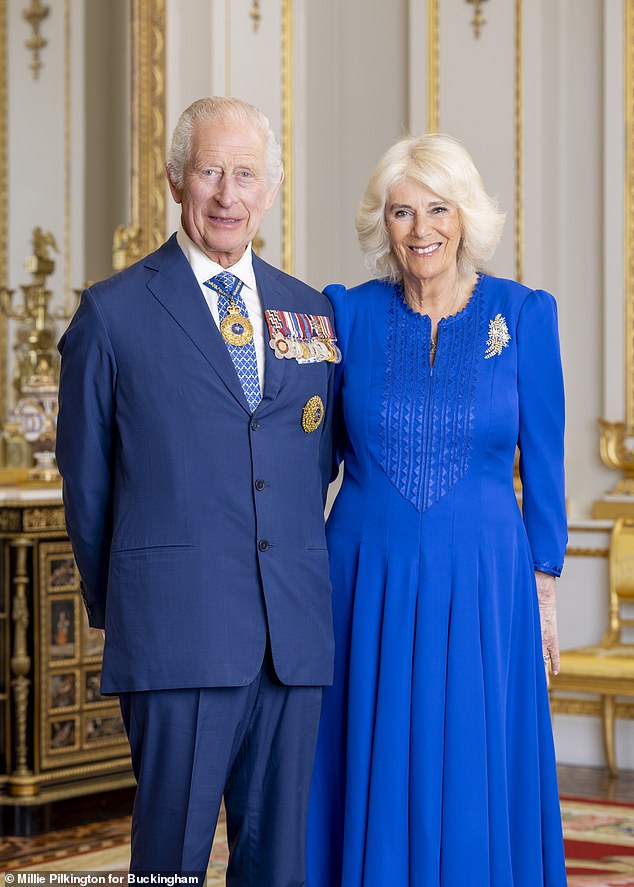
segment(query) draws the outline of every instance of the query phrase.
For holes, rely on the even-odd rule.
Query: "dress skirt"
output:
[[[339,385],[342,408],[340,438],[345,477],[328,522],[336,648],[334,685],[325,691],[311,794],[308,836],[308,887],[562,887],[566,881],[554,751],[541,644],[534,569],[559,574],[566,538],[562,461],[563,400],[554,299],[512,283],[482,276],[465,310],[440,324],[434,368],[429,363],[428,318],[410,312],[399,288],[377,281],[347,292],[330,287],[344,359]],[[523,516],[513,486],[515,450],[520,443],[525,497]]]

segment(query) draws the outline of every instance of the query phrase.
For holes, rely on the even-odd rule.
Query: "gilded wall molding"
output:
[[[8,51],[7,0],[0,0],[0,286],[8,284],[8,221],[9,215],[8,196]],[[0,422],[6,417],[7,405],[7,318],[0,314]]]
[[[281,96],[281,137],[282,157],[285,175],[281,196],[282,212],[281,230],[282,250],[282,269],[292,275],[294,266],[294,178],[293,155],[293,39],[293,0],[281,0],[281,69],[282,73]]]
[[[624,93],[625,151],[624,224],[624,288],[626,343],[625,352],[625,423],[628,429],[634,429],[634,251],[634,146],[631,142],[634,138],[634,0],[624,0]]]
[[[131,71],[131,190],[130,227],[139,229],[132,241],[139,257],[157,248],[164,240],[166,233],[166,186],[164,168],[166,144],[165,137],[166,100],[165,93],[165,0],[131,0],[131,54],[132,58]],[[134,260],[137,256],[132,254],[128,260]]]
[[[623,472],[623,476],[610,492],[609,496],[594,503],[593,518],[609,518],[634,514],[634,276],[634,37],[634,0],[623,0],[623,84],[624,152],[623,213],[623,289],[625,340],[624,345],[624,421],[614,422],[599,418],[600,434],[600,453],[602,461],[610,468]]]
[[[594,557],[605,558],[609,557],[609,548],[601,547],[592,547],[568,546],[566,550],[566,557]]]
[[[523,20],[522,0],[515,0],[515,33],[514,37],[515,45],[514,114],[515,166],[515,220],[514,233],[515,255],[515,277],[518,282],[523,282],[523,251],[524,243],[523,220],[523,197],[524,193],[523,170],[523,45],[522,36]]]
[[[550,700],[551,706],[551,712],[554,714],[568,714],[582,716],[602,717],[603,713],[603,704],[602,700],[577,697],[553,695]],[[628,702],[620,701],[615,704],[615,716],[617,719],[626,718],[634,718],[634,703]]]
[[[439,19],[438,0],[428,0],[427,9],[427,132],[437,132],[439,128]]]
[[[72,241],[72,100],[71,61],[72,27],[71,0],[65,0],[64,7],[64,34],[65,38],[64,57],[64,246],[63,250],[64,272],[64,304],[67,310],[70,305],[70,297],[72,288],[71,267]]]

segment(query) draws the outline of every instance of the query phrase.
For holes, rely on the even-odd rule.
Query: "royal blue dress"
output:
[[[408,308],[399,286],[376,280],[354,288],[329,287],[343,359],[339,369],[341,453],[345,476],[328,521],[336,647],[335,684],[325,690],[311,794],[308,836],[308,887],[564,887],[566,880],[552,732],[543,662],[534,570],[560,574],[567,537],[563,468],[564,397],[554,298],[544,291],[533,291],[512,281],[481,275],[468,304],[459,314],[439,321],[436,360],[430,368],[430,320]],[[516,444],[520,449],[524,515],[519,509],[513,483]]]

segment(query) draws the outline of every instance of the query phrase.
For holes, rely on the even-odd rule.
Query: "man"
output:
[[[132,823],[132,872],[191,872],[204,879],[221,798],[224,792],[230,851],[227,884],[275,887],[303,884],[306,810],[322,685],[331,682],[333,647],[323,509],[330,468],[330,398],[333,364],[338,359],[326,297],[252,255],[251,243],[265,212],[272,206],[283,177],[279,147],[265,117],[252,106],[236,99],[207,98],[190,105],[177,124],[166,169],[171,193],[181,208],[181,228],[164,245],[131,268],[87,290],[60,347],[62,358],[57,448],[67,519],[91,626],[106,628],[101,692],[119,694],[138,784]]]

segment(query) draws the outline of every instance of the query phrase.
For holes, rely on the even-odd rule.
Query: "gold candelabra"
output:
[[[594,518],[606,518],[611,519],[622,516],[634,516],[634,427],[627,422],[611,422],[599,418],[600,434],[600,455],[603,462],[609,468],[621,471],[622,475],[612,490],[605,496],[594,503],[592,513]]]
[[[610,468],[623,471],[623,476],[617,483],[612,493],[616,495],[626,495],[631,496],[634,492],[634,431],[628,428],[625,422],[618,422],[612,423],[600,418],[599,422],[601,431],[600,444],[600,454],[603,462]]]
[[[21,286],[23,296],[21,306],[13,306],[14,291],[0,286],[0,310],[19,325],[16,335],[13,393],[14,406],[5,425],[5,435],[18,433],[29,446],[35,463],[28,474],[32,479],[40,481],[55,481],[59,478],[54,457],[57,410],[57,391],[59,375],[59,362],[56,346],[57,333],[56,320],[68,321],[74,312],[81,290],[75,290],[71,308],[51,312],[50,305],[53,294],[47,287],[47,279],[55,270],[55,263],[50,254],[51,250],[58,251],[53,235],[36,226],[32,233],[33,254],[26,258],[25,267],[32,277],[32,282]]]

